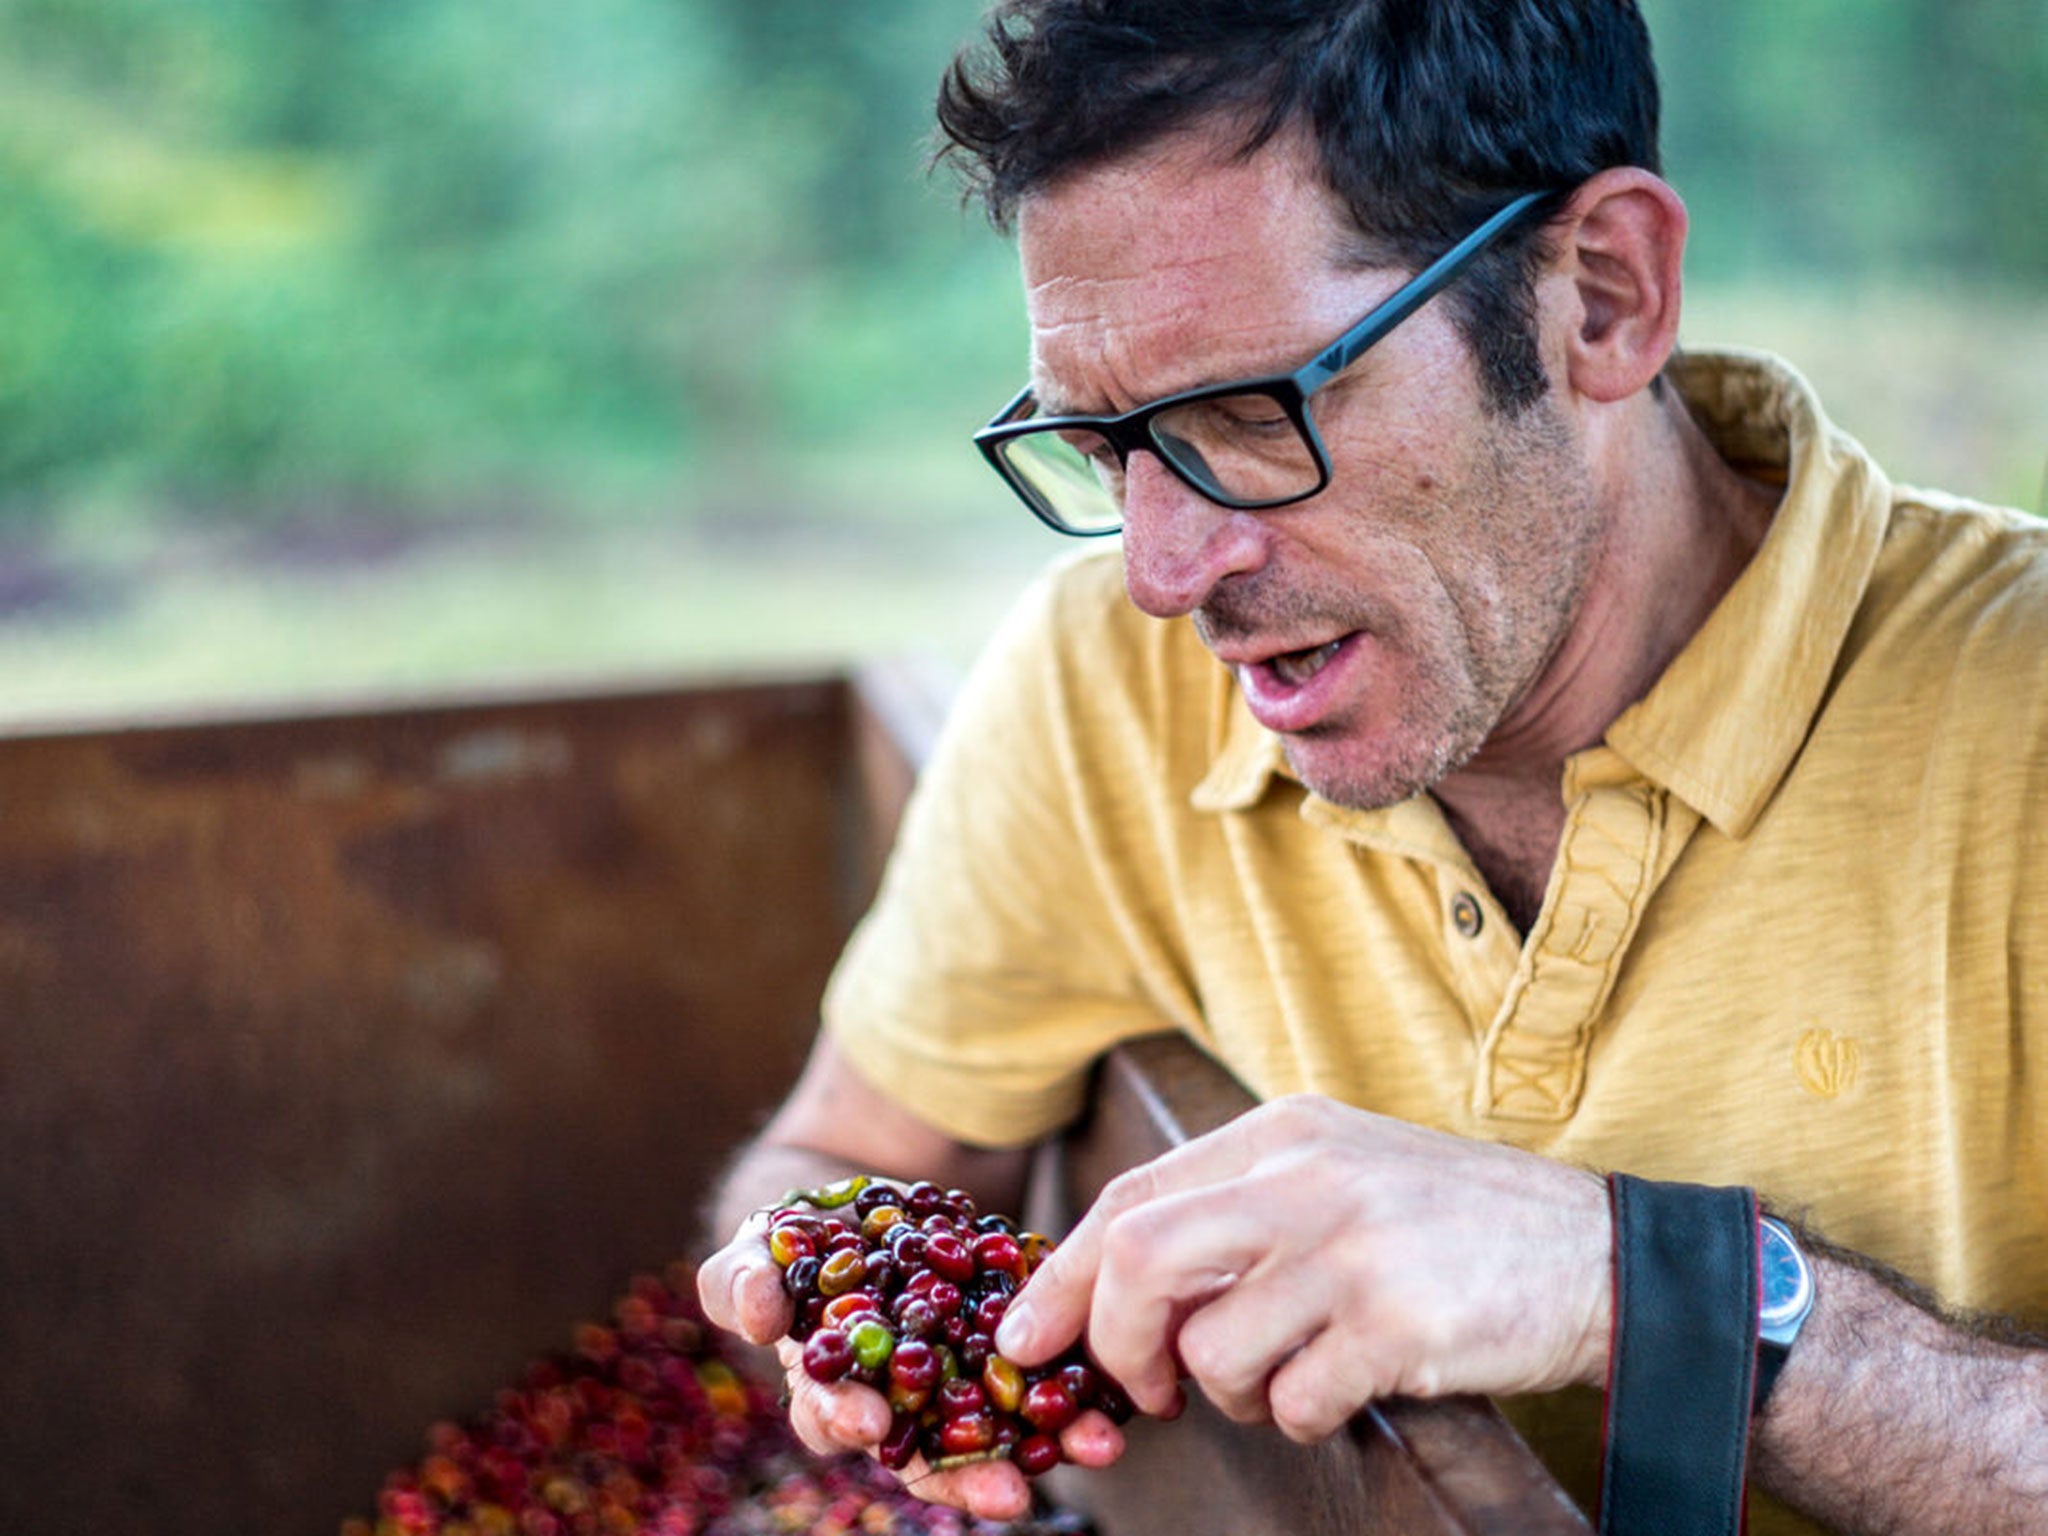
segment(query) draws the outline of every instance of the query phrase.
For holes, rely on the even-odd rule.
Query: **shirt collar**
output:
[[[1606,742],[1648,777],[1668,786],[1731,838],[1745,835],[1782,780],[1812,728],[1881,547],[1889,517],[1890,485],[1861,448],[1827,421],[1809,385],[1785,363],[1759,353],[1723,353],[1685,357],[1674,364],[1673,377],[1701,426],[1725,460],[1748,473],[1783,482],[1785,489],[1767,534],[1748,566],[1651,690],[1610,725]]]
[[[1736,468],[1786,486],[1769,531],[1745,571],[1646,696],[1621,714],[1607,731],[1606,743],[1645,776],[1670,788],[1728,836],[1744,835],[1782,780],[1812,724],[1883,539],[1890,487],[1862,450],[1827,421],[1810,387],[1789,365],[1764,353],[1731,351],[1674,357],[1668,373],[1717,451]],[[1208,772],[1190,796],[1195,809],[1216,812],[1246,809],[1264,797],[1276,776],[1291,779],[1279,738],[1256,723],[1226,669],[1219,668],[1212,731],[1217,746]],[[1345,812],[1346,821],[1391,815],[1398,807],[1379,813]]]

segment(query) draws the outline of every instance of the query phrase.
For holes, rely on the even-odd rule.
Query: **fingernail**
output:
[[[1035,1329],[1031,1310],[1025,1303],[1013,1303],[1005,1313],[996,1331],[995,1340],[997,1351],[1016,1360],[1031,1348]]]

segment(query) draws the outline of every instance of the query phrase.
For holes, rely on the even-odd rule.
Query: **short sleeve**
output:
[[[1137,615],[1124,603],[1116,560],[1097,557],[1056,568],[1026,593],[974,667],[909,804],[875,904],[858,927],[826,991],[824,1024],[862,1077],[959,1140],[978,1145],[1018,1145],[1043,1136],[1074,1117],[1093,1061],[1118,1041],[1181,1024],[1193,1008],[1181,983],[1165,903],[1151,892],[1157,862],[1131,843],[1157,815],[1159,708],[1136,700],[1150,669],[1128,630]]]

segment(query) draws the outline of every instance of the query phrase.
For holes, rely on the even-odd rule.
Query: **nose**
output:
[[[1125,468],[1122,539],[1127,593],[1136,607],[1155,618],[1175,618],[1196,610],[1225,577],[1257,570],[1266,562],[1268,531],[1256,514],[1222,507],[1184,484],[1150,452],[1132,452]]]

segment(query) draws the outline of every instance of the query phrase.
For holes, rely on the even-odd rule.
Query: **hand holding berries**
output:
[[[1513,1395],[1605,1381],[1611,1305],[1611,1231],[1605,1190],[1598,1176],[1520,1150],[1437,1132],[1305,1094],[1268,1103],[1112,1181],[999,1322],[997,1346],[1029,1372],[1086,1338],[1094,1358],[1124,1385],[1140,1411],[1169,1417],[1191,1379],[1229,1418],[1270,1423],[1304,1443],[1329,1435],[1368,1402],[1388,1396]]]
[[[821,1190],[792,1192],[767,1218],[765,1245],[781,1274],[792,1312],[784,1358],[820,1387],[855,1382],[883,1395],[891,1416],[876,1453],[894,1471],[920,1458],[939,1472],[977,1462],[1007,1460],[1029,1477],[1066,1460],[1059,1435],[1091,1408],[1118,1423],[1131,1412],[1126,1398],[1075,1351],[1026,1371],[994,1349],[992,1339],[1012,1296],[1052,1249],[1050,1242],[1000,1216],[980,1214],[966,1193],[919,1182],[907,1188],[862,1176]]]
[[[910,1218],[908,1181],[901,1186],[905,1220],[855,1207],[852,1186],[817,1191],[829,1204],[787,1200],[748,1214],[737,1193],[749,1187],[744,1174],[730,1186],[726,1202],[735,1235],[697,1267],[699,1295],[708,1320],[759,1345],[774,1345],[784,1370],[789,1424],[808,1449],[823,1456],[852,1450],[907,1463],[900,1475],[919,1500],[958,1507],[979,1520],[1013,1521],[1027,1515],[1033,1501],[1028,1477],[1059,1460],[1077,1466],[1106,1467],[1123,1453],[1122,1434],[1101,1407],[1080,1411],[1060,1428],[1039,1428],[1018,1398],[1015,1437],[998,1436],[981,1459],[960,1458],[934,1469],[918,1444],[922,1416],[944,1383],[936,1371],[942,1347],[950,1356],[954,1377],[981,1386],[994,1346],[975,1324],[1000,1312],[987,1303],[1022,1286],[1021,1276],[1041,1263],[1050,1245],[1001,1218],[976,1216],[965,1231],[953,1224],[970,1255],[991,1229],[1017,1242],[1015,1277],[984,1276],[978,1262],[964,1287],[924,1264],[926,1250],[941,1224],[923,1230],[929,1214]],[[824,1384],[804,1369],[803,1353],[825,1329],[847,1336],[868,1315],[877,1318],[894,1337],[883,1372],[871,1382],[854,1359],[839,1380]],[[792,1327],[802,1328],[796,1294],[810,1311],[825,1258],[858,1247],[864,1267],[863,1282],[824,1301],[805,1340],[789,1337]],[[781,1187],[816,1168],[813,1184],[829,1177],[823,1159],[796,1158],[778,1147],[767,1154]],[[771,1255],[770,1234],[778,1209],[820,1220],[815,1233],[799,1226],[810,1248],[784,1235]],[[1090,1400],[1092,1367],[1076,1362],[1061,1373],[1079,1400]],[[1003,1244],[989,1250],[996,1271],[1013,1263]],[[824,1217],[862,1233],[826,1231]],[[916,1128],[896,1125],[891,1134],[915,1139]],[[922,1201],[948,1191],[920,1191]],[[819,1346],[830,1361],[834,1343]],[[886,1104],[872,1109],[887,1120]]]

